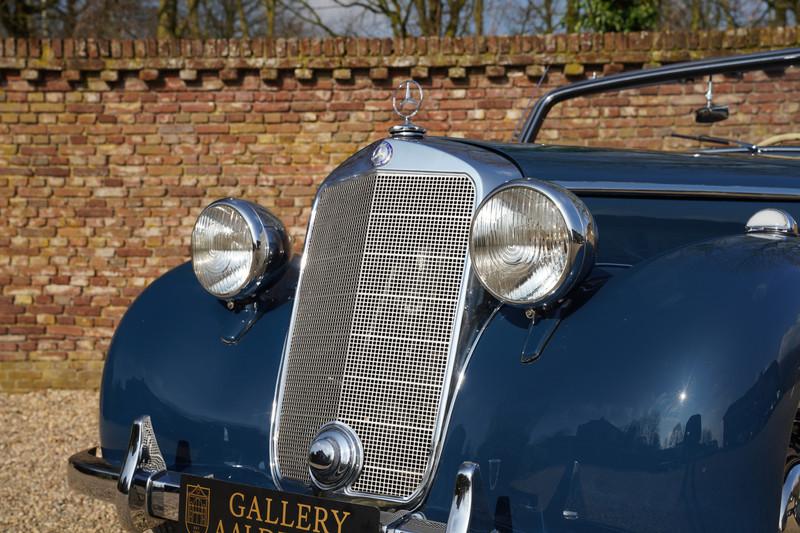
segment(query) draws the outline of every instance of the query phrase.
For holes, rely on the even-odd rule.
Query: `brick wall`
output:
[[[239,196],[258,201],[278,213],[301,243],[316,186],[336,164],[363,145],[382,136],[397,119],[390,113],[390,91],[402,78],[415,77],[427,88],[425,106],[418,119],[431,133],[508,140],[534,94],[569,81],[626,69],[721,54],[798,45],[800,33],[793,28],[687,34],[574,35],[473,39],[365,39],[246,41],[48,41],[0,40],[0,369],[0,390],[23,390],[42,387],[94,387],[98,382],[104,354],[117,321],[142,288],[166,270],[187,260],[190,232],[197,213],[213,198]],[[662,137],[670,128],[691,127],[690,110],[703,103],[704,85],[697,83],[576,102],[557,111],[542,137],[560,142],[621,144],[657,148],[673,146]],[[796,74],[756,74],[740,83],[727,79],[720,86],[721,99],[778,117],[731,121],[712,133],[742,134],[742,126],[755,124],[764,135],[797,124],[799,97],[784,84],[798,79]],[[540,91],[534,87],[546,69],[547,75]],[[786,106],[783,113],[774,113],[778,104]]]

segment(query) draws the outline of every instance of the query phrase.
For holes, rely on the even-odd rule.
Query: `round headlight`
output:
[[[495,191],[480,204],[473,220],[470,241],[470,251],[474,269],[485,288],[497,298],[508,303],[533,307],[550,304],[561,298],[584,277],[593,264],[596,241],[596,231],[593,219],[585,205],[569,191],[551,183],[530,179],[509,182]]]
[[[192,263],[196,277],[206,291],[220,299],[232,299],[246,297],[267,283],[287,263],[291,249],[288,236],[281,222],[267,210],[249,202],[229,198],[213,202],[202,211],[194,227],[192,235]]]

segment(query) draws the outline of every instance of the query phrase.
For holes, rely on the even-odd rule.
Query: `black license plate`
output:
[[[187,533],[368,533],[379,531],[379,512],[377,508],[302,495],[275,491],[253,486],[237,484],[208,478],[183,475],[181,481],[179,520]]]

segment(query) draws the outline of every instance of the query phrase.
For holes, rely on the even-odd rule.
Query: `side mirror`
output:
[[[711,104],[711,105],[697,109],[695,112],[695,121],[698,123],[714,123],[723,121],[729,118],[729,107],[722,105],[717,105]]]

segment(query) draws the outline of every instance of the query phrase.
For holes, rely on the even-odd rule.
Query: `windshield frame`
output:
[[[678,63],[662,67],[626,72],[600,78],[580,81],[551,90],[537,101],[531,112],[526,119],[518,138],[518,143],[534,143],[537,136],[547,116],[554,106],[562,102],[580,97],[620,90],[643,87],[719,74],[727,74],[758,70],[767,70],[800,65],[800,48],[789,48],[780,50]]]

